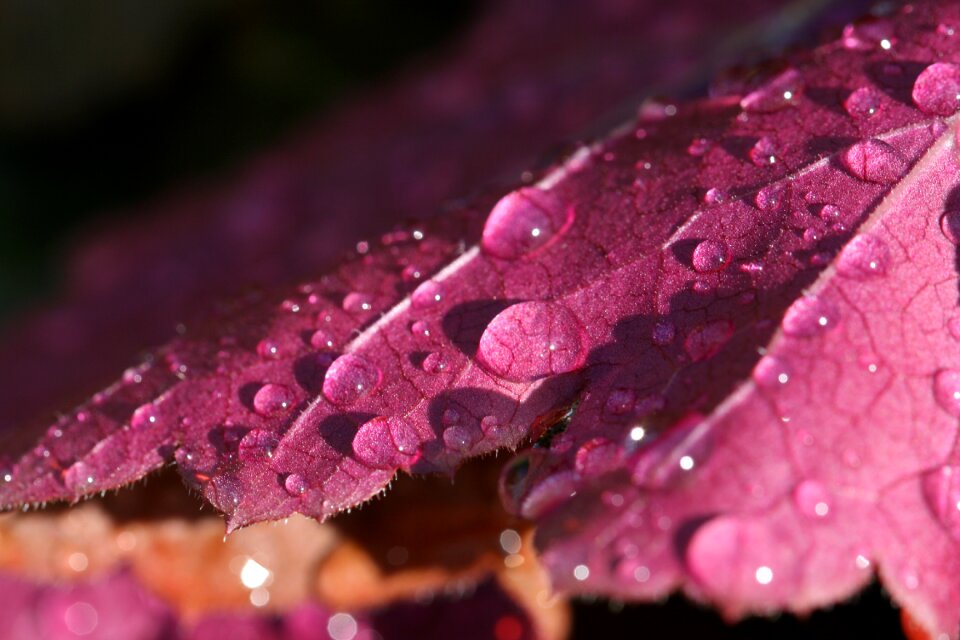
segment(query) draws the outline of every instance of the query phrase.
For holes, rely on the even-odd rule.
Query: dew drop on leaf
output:
[[[934,395],[939,406],[952,416],[956,417],[960,417],[960,370],[950,369],[941,369],[934,376],[933,385]]]
[[[831,496],[829,490],[821,483],[815,480],[805,480],[796,486],[793,493],[793,499],[797,509],[802,515],[812,519],[818,519],[826,517],[830,513],[831,505]]]
[[[953,465],[943,465],[924,474],[921,481],[924,498],[928,508],[937,520],[954,540],[960,542],[960,467]]]
[[[379,367],[362,356],[355,354],[345,354],[336,359],[330,366],[325,375],[322,387],[322,391],[325,398],[335,405],[341,406],[352,404],[375,389],[381,383],[382,373]]]
[[[479,438],[472,428],[461,425],[455,424],[443,430],[442,439],[446,447],[454,451],[463,452],[467,452],[475,445]]]
[[[739,104],[744,111],[755,113],[771,113],[795,105],[804,88],[803,76],[795,69],[789,68],[769,80],[762,86],[745,96]]]
[[[883,240],[872,234],[866,233],[858,236],[849,242],[840,254],[837,264],[837,270],[840,275],[850,278],[860,279],[885,275],[890,259],[890,254],[888,246]]]
[[[786,311],[782,324],[784,333],[792,337],[809,338],[819,335],[836,327],[840,317],[839,312],[833,304],[815,295],[808,295],[797,299]]]
[[[907,170],[907,165],[903,158],[888,143],[875,139],[869,139],[854,144],[841,154],[841,162],[847,171],[854,177],[867,182],[882,184],[890,184],[897,180]]]
[[[551,302],[531,301],[510,306],[493,318],[484,331],[480,340],[477,355],[479,361],[489,372],[509,380],[518,381],[528,381],[550,375],[566,373],[577,369],[583,364],[586,354],[582,327],[572,313],[564,306]]]
[[[725,244],[719,241],[707,239],[700,242],[695,248],[692,255],[692,263],[694,270],[700,273],[708,273],[720,271],[726,267],[730,260],[730,254]]]
[[[912,92],[913,101],[921,111],[932,115],[949,116],[956,112],[960,105],[960,66],[952,63],[938,62],[930,65],[921,72],[915,81]]]
[[[776,163],[778,151],[776,145],[770,137],[764,136],[759,139],[752,147],[749,152],[749,156],[753,164],[759,167],[763,167],[772,165]]]
[[[269,383],[264,385],[257,391],[252,400],[254,411],[258,414],[264,417],[274,417],[283,415],[289,412],[293,406],[295,401],[295,397],[293,393],[287,386],[279,384]]]
[[[373,305],[373,298],[368,294],[357,292],[349,292],[344,298],[342,304],[342,308],[349,313],[360,313],[370,311]]]
[[[284,480],[284,487],[288,494],[292,496],[299,496],[306,492],[308,486],[304,477],[296,473],[290,473]]]
[[[416,309],[421,310],[428,309],[435,306],[441,302],[444,293],[442,285],[434,281],[426,281],[418,286],[411,295],[411,305]]]
[[[759,190],[755,197],[755,203],[758,208],[763,211],[777,211],[786,203],[787,191],[786,186],[780,183],[775,183]]]
[[[255,462],[260,460],[272,458],[274,452],[279,444],[279,439],[276,433],[263,429],[254,429],[245,434],[239,444],[238,453],[241,459],[248,462]]]
[[[332,335],[326,331],[321,329],[312,333],[310,337],[310,343],[313,348],[320,350],[332,350],[335,345]]]
[[[940,219],[940,227],[943,234],[953,245],[960,245],[960,209],[950,209],[943,214]]]
[[[421,442],[415,429],[406,419],[398,417],[385,417],[381,416],[369,420],[360,427],[354,437],[352,446],[355,454],[360,461],[374,468],[381,469],[394,469],[402,465],[415,461],[419,454]]]
[[[442,354],[438,352],[429,352],[424,358],[421,364],[421,367],[425,372],[433,374],[439,373],[445,369],[446,367]]]
[[[572,221],[573,211],[562,202],[555,194],[532,187],[524,187],[505,196],[495,205],[485,223],[481,239],[481,247],[489,255],[504,259],[516,259],[543,247],[552,241],[568,227]]]
[[[861,87],[851,92],[844,102],[844,108],[851,117],[858,119],[867,119],[874,115],[879,111],[882,104],[882,94],[876,89],[872,87]]]
[[[752,378],[760,387],[771,390],[780,388],[789,382],[791,375],[791,371],[788,365],[781,359],[772,355],[764,355],[757,363],[752,373]]]
[[[729,340],[734,332],[734,325],[729,320],[717,320],[694,328],[687,336],[684,342],[684,349],[694,362],[702,361],[710,358],[717,354]]]

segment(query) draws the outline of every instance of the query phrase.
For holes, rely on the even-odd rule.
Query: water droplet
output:
[[[605,412],[611,415],[624,415],[630,413],[634,408],[636,401],[636,394],[634,390],[630,389],[621,388],[615,389],[608,395],[604,408]]]
[[[719,241],[707,239],[700,242],[695,248],[692,255],[692,263],[694,270],[700,273],[708,273],[722,271],[729,263],[731,258],[730,253],[725,244]]]
[[[81,601],[71,603],[64,611],[63,621],[68,631],[76,636],[86,636],[92,634],[98,626],[99,622],[99,617],[97,609],[89,603]]]
[[[265,359],[280,359],[283,355],[280,344],[277,341],[270,338],[265,338],[257,344],[256,350],[259,356]]]
[[[376,365],[358,354],[345,354],[336,359],[330,366],[325,375],[322,387],[323,395],[333,404],[342,406],[352,404],[375,389],[380,384],[382,377],[382,372]]]
[[[956,112],[960,105],[960,66],[952,63],[938,62],[930,65],[921,72],[915,81],[912,92],[912,97],[914,102],[920,110],[928,114],[943,116],[949,116]]]
[[[279,438],[276,433],[263,429],[254,429],[245,434],[240,441],[238,449],[238,454],[242,460],[250,462],[272,458],[275,450],[279,444]]]
[[[786,185],[782,183],[774,183],[759,190],[756,195],[754,200],[757,207],[763,211],[775,211],[779,210],[786,204],[788,193]]]
[[[357,292],[349,292],[344,298],[342,304],[342,308],[349,313],[360,313],[370,311],[373,306],[373,298],[368,294]]]
[[[796,486],[793,493],[794,504],[801,514],[812,519],[818,519],[826,517],[829,513],[831,508],[831,495],[827,488],[819,482],[814,480],[805,480]]]
[[[953,25],[946,23],[939,23],[937,27],[937,33],[944,36],[951,37],[955,35],[957,29]]]
[[[757,141],[749,151],[749,156],[753,164],[759,167],[763,167],[772,165],[776,163],[778,151],[776,145],[770,137],[764,136]]]
[[[404,465],[414,463],[419,456],[421,441],[416,430],[406,419],[399,417],[387,417],[379,416],[365,423],[359,428],[353,439],[353,450],[358,459],[369,466],[379,469],[395,469]]]
[[[808,246],[812,246],[819,242],[821,238],[820,231],[814,227],[810,227],[805,229],[803,233],[802,238],[804,245]]]
[[[401,271],[401,278],[408,284],[419,281],[423,277],[424,273],[422,269],[415,265],[408,265]]]
[[[894,148],[885,142],[875,139],[869,139],[854,144],[841,154],[841,162],[847,171],[853,176],[864,181],[880,184],[889,184],[895,181],[903,175],[907,168],[907,163]]]
[[[411,304],[413,308],[421,310],[430,308],[440,303],[444,293],[442,285],[434,281],[426,281],[418,286],[411,295]]]
[[[295,473],[290,473],[284,480],[284,487],[288,494],[292,496],[299,496],[305,493],[308,487],[307,481],[302,475]]]
[[[887,19],[871,16],[846,25],[843,30],[841,41],[845,48],[855,50],[870,50],[878,47],[885,50],[889,50],[895,41],[893,24]]]
[[[803,76],[795,69],[789,68],[770,79],[764,85],[750,93],[741,100],[740,105],[743,110],[752,113],[771,113],[795,105],[804,88]]]
[[[707,204],[721,204],[728,199],[728,195],[724,190],[714,187],[709,189],[708,189],[704,195],[704,202]]]
[[[926,503],[931,512],[954,540],[960,541],[960,467],[953,465],[945,465],[924,474],[921,481],[923,493]]]
[[[495,416],[491,415],[487,415],[482,418],[480,422],[480,427],[485,437],[496,437],[497,434],[501,426],[499,419]]]
[[[70,466],[64,473],[63,478],[64,484],[67,490],[79,495],[86,492],[91,491],[96,480],[96,476],[92,467],[83,461],[78,461]]]
[[[512,381],[528,381],[550,375],[566,373],[577,369],[584,363],[586,352],[582,327],[574,315],[564,305],[548,302],[532,301],[513,305],[500,313],[488,324],[481,337],[477,354],[479,362],[491,373]]]
[[[445,429],[442,434],[442,438],[444,443],[447,448],[455,451],[465,453],[472,449],[479,439],[478,434],[472,429],[468,427],[456,424]]]
[[[565,206],[556,194],[533,187],[524,187],[505,196],[495,205],[485,223],[481,239],[481,247],[488,254],[501,259],[515,259],[544,247],[565,231],[573,221],[573,208]]]
[[[652,339],[654,343],[660,346],[665,346],[671,344],[675,338],[675,327],[672,323],[666,322],[658,322],[654,327],[652,333]]]
[[[459,424],[461,417],[460,413],[454,408],[448,406],[441,415],[441,423],[445,426],[449,426]]]
[[[581,478],[596,478],[619,467],[619,446],[607,439],[598,437],[585,442],[576,452],[574,462],[574,469]]]
[[[960,246],[960,209],[952,209],[945,212],[940,219],[940,227],[943,234],[952,244]]]
[[[138,429],[149,427],[156,424],[158,419],[156,406],[150,402],[137,408],[132,414],[130,422],[131,427]]]
[[[413,322],[410,326],[411,333],[416,337],[422,339],[426,339],[430,337],[431,333],[429,326],[426,322],[419,320]]]
[[[252,400],[254,411],[258,414],[264,417],[276,417],[288,413],[295,403],[295,395],[286,385],[269,383],[264,385],[257,391]]]
[[[232,476],[222,475],[212,477],[211,482],[215,495],[215,500],[211,500],[220,510],[226,513],[232,512],[234,508],[240,504],[242,497],[242,490],[239,480]]]
[[[941,369],[934,376],[933,385],[935,398],[939,405],[950,415],[956,417],[960,417],[960,370],[950,369]]]
[[[880,110],[882,103],[882,95],[880,91],[872,87],[862,87],[853,91],[844,102],[844,108],[850,116],[859,119],[866,119],[874,115]]]
[[[700,157],[706,154],[713,146],[713,142],[705,138],[697,138],[692,141],[688,147],[688,152],[691,156]]]
[[[824,222],[833,223],[839,220],[841,215],[841,211],[837,206],[830,204],[825,204],[820,210],[818,215]]]
[[[428,373],[434,374],[442,372],[447,366],[441,353],[437,352],[429,352],[424,358],[421,364],[421,368]]]
[[[320,350],[333,350],[335,345],[333,337],[331,334],[324,330],[320,329],[312,333],[310,339],[310,343],[313,348]]]
[[[734,332],[734,325],[729,320],[718,320],[694,328],[687,336],[684,342],[684,349],[694,362],[706,360],[716,355],[730,339]]]
[[[797,299],[788,309],[782,322],[783,329],[786,334],[793,337],[808,338],[819,335],[836,327],[840,318],[839,312],[833,304],[815,295],[809,295]]]
[[[837,265],[837,270],[839,274],[849,278],[860,279],[885,275],[890,259],[890,253],[887,244],[875,235],[864,233],[854,238],[841,252]]]
[[[753,380],[761,387],[768,389],[777,389],[789,382],[792,373],[789,367],[784,361],[777,357],[772,355],[765,355],[759,360],[752,373]]]

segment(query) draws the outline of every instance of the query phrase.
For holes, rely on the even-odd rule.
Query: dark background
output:
[[[11,0],[0,6],[0,318],[51,291],[62,269],[61,256],[72,234],[94,220],[108,224],[112,216],[129,216],[139,205],[177,185],[200,183],[224,174],[259,149],[263,149],[344,98],[417,59],[426,58],[459,34],[480,9],[480,0],[441,3],[344,0],[275,3],[264,0],[166,0],[154,3],[109,0],[88,3]],[[800,621],[788,615],[777,620],[755,619],[728,627],[711,611],[676,597],[664,604],[628,606],[602,601],[580,602],[575,615],[575,636],[614,638],[901,638],[899,616],[876,585],[851,602]]]

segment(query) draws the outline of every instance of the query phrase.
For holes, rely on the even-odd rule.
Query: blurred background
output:
[[[266,0],[167,0],[163,2],[3,0],[0,4],[0,328],[9,325],[0,342],[0,428],[82,397],[134,359],[139,350],[163,340],[200,302],[248,280],[268,285],[315,272],[356,239],[408,216],[434,214],[448,201],[478,189],[507,186],[561,153],[579,138],[600,132],[651,94],[689,95],[705,89],[709,77],[734,60],[754,61],[838,25],[863,11],[865,2],[800,2],[681,0],[671,3],[618,0],[466,0],[444,3],[337,0],[277,3]],[[575,619],[576,637],[629,638],[646,628],[677,637],[748,638],[899,638],[898,616],[876,586],[855,602],[803,621],[754,620],[729,628],[713,613],[674,598],[667,605],[624,606],[604,601],[580,602]],[[147,286],[153,299],[135,296]]]

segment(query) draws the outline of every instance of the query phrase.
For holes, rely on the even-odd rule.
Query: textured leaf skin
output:
[[[727,83],[708,100],[678,106],[646,104],[639,120],[545,176],[535,189],[518,191],[483,221],[492,202],[383,240],[331,275],[276,300],[249,299],[222,311],[214,333],[190,332],[100,398],[69,416],[12,469],[2,495],[5,504],[78,496],[123,483],[173,457],[188,480],[237,525],[297,511],[322,518],[379,492],[396,470],[452,471],[463,458],[544,435],[539,445],[506,468],[502,493],[514,511],[543,523],[538,541],[561,586],[634,598],[658,597],[677,587],[714,602],[730,616],[782,608],[805,611],[853,593],[877,566],[887,587],[927,631],[957,633],[955,442],[960,382],[952,321],[957,307],[955,124],[924,88],[930,64],[958,60],[951,26],[960,20],[954,5],[916,4],[889,18],[854,25],[835,42],[753,77]],[[957,92],[949,68],[937,71],[936,93]],[[367,430],[382,437],[360,439],[399,451],[367,451],[354,438]]]

